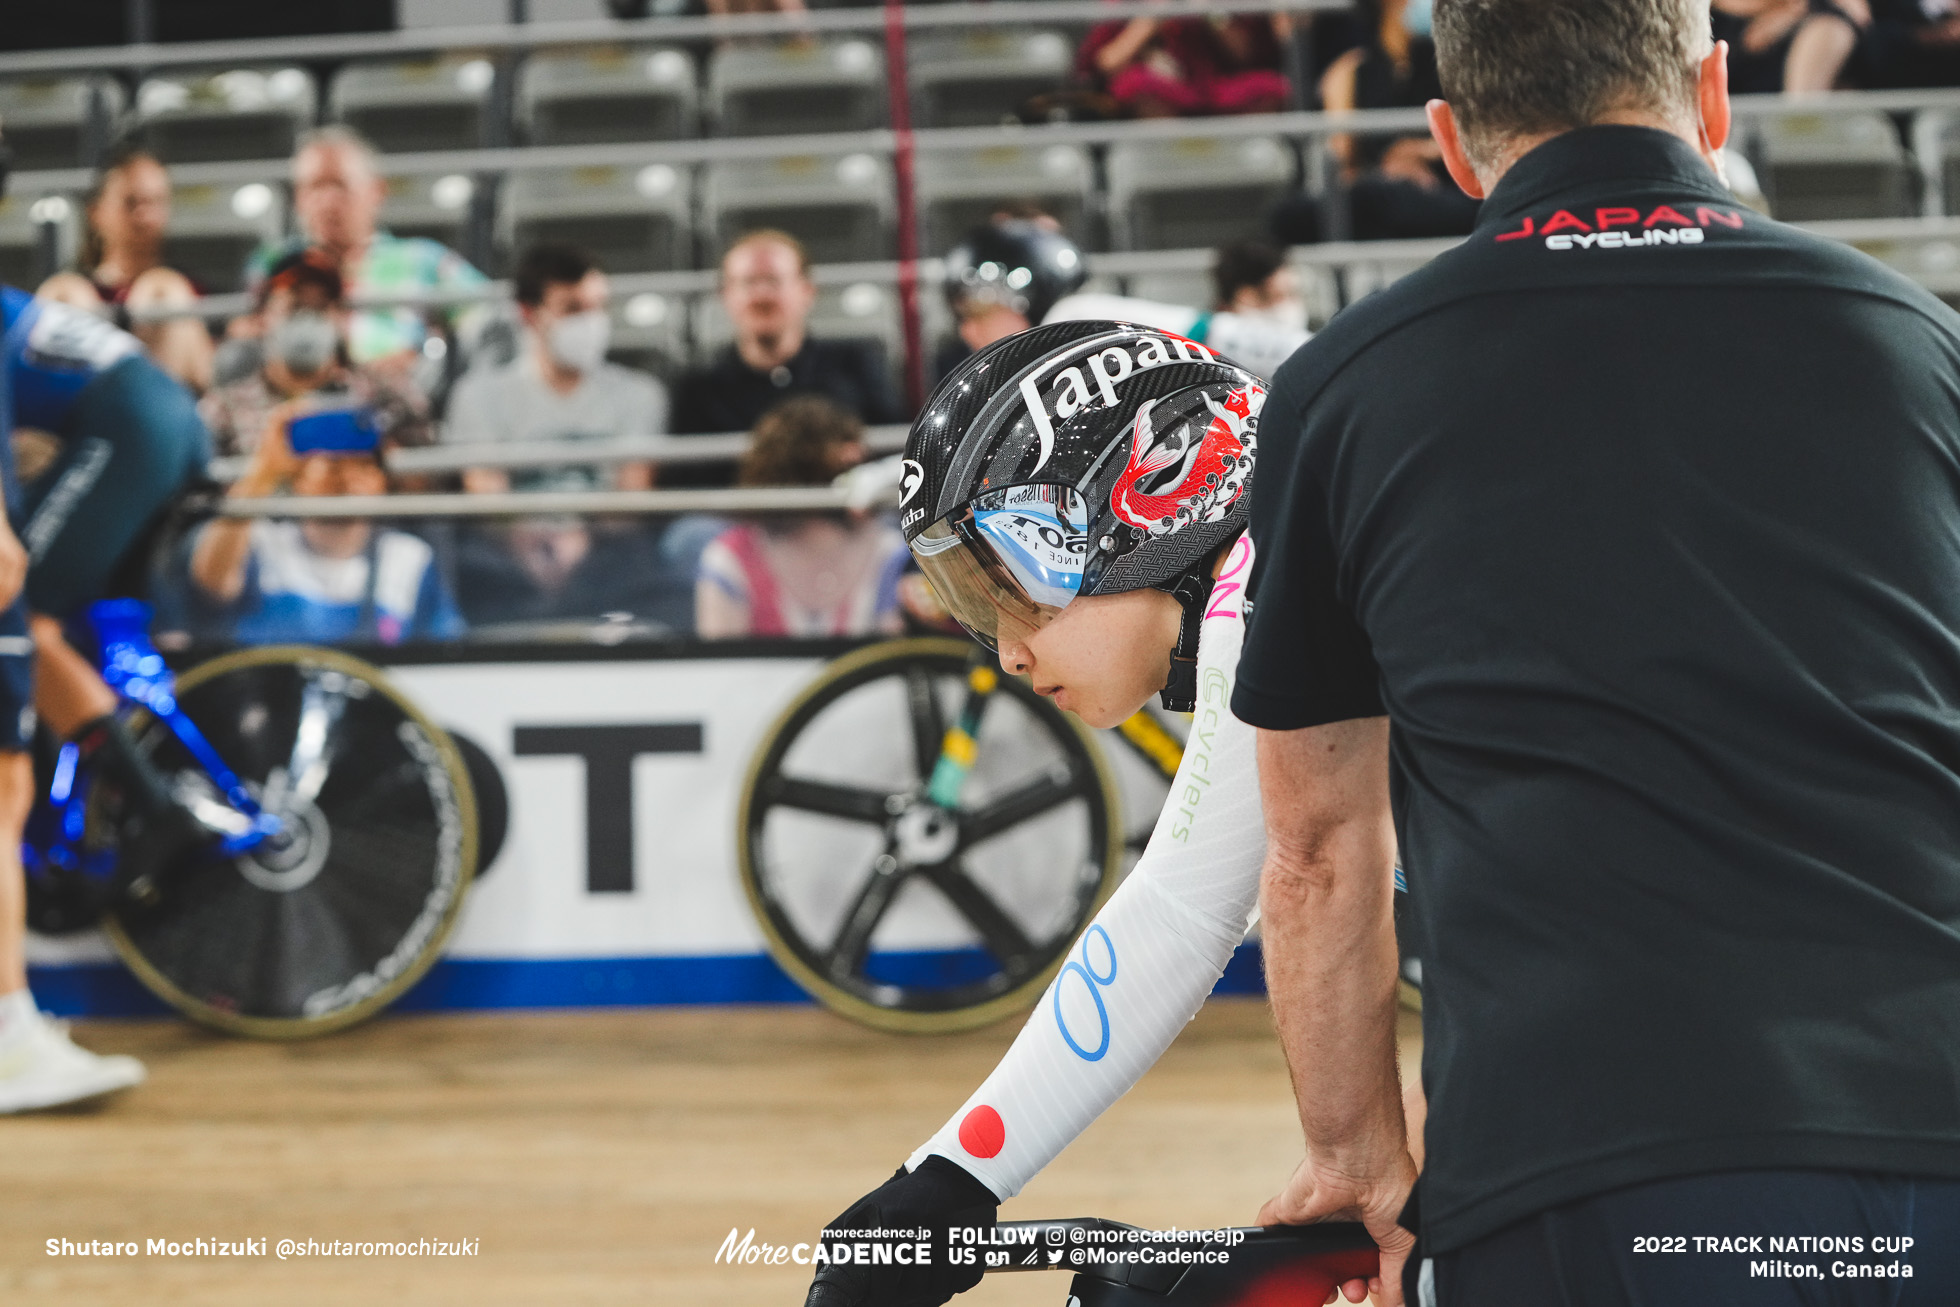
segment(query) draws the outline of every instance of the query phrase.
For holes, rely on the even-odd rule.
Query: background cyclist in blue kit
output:
[[[138,897],[153,894],[163,871],[209,839],[208,833],[179,805],[115,716],[116,699],[90,663],[67,642],[61,623],[116,588],[117,574],[185,486],[203,475],[209,442],[190,394],[146,357],[136,338],[81,310],[0,286],[0,467],[11,528],[0,530],[0,768],[0,1112],[26,1110],[98,1096],[139,1083],[144,1070],[133,1058],[93,1056],[69,1043],[64,1030],[39,1014],[26,987],[24,957],[25,887],[19,847],[35,784],[30,752],[38,718],[79,751],[121,798],[119,886]],[[25,491],[15,474],[9,438],[18,428],[42,431],[61,443],[59,456]]]

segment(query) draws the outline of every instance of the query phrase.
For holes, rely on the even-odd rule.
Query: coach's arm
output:
[[[1363,1220],[1382,1249],[1382,1276],[1367,1287],[1382,1305],[1401,1305],[1400,1274],[1414,1238],[1395,1223],[1415,1180],[1398,1085],[1396,1046],[1397,949],[1392,916],[1395,840],[1388,793],[1388,720],[1379,716],[1290,731],[1260,730],[1258,763],[1268,842],[1260,898],[1267,985],[1305,1131],[1306,1157],[1285,1190],[1261,1209],[1261,1224],[1297,1224],[1333,1218]],[[1360,1300],[1357,1281],[1345,1287],[1351,1300]]]

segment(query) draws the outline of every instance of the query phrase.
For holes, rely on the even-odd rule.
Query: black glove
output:
[[[931,1154],[911,1173],[901,1167],[893,1177],[832,1220],[825,1230],[921,1229],[929,1232],[930,1258],[926,1265],[831,1263],[818,1268],[805,1307],[937,1307],[980,1282],[984,1272],[973,1247],[962,1245],[958,1250],[973,1260],[954,1265],[947,1233],[949,1227],[991,1227],[997,1220],[998,1200],[990,1189],[952,1161]],[[827,1233],[825,1244],[838,1242]]]

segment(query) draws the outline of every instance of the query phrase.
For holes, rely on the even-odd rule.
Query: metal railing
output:
[[[856,506],[845,491],[828,487],[758,487],[750,488],[623,491],[554,491],[463,494],[458,493],[324,496],[228,497],[218,502],[218,515],[237,518],[374,518],[378,519],[511,518],[563,515],[792,514],[849,511]]]
[[[503,24],[401,30],[392,32],[196,43],[121,45],[0,55],[0,75],[79,73],[363,59],[409,58],[458,50],[489,53],[600,45],[690,43],[805,34],[882,32],[888,23],[882,6],[876,3],[854,8],[688,17]],[[1199,14],[1347,12],[1350,0],[1091,0],[990,0],[984,3],[905,5],[902,22],[909,32],[996,26],[1088,25],[1140,16],[1165,17]]]
[[[472,468],[511,470],[542,467],[603,466],[646,461],[677,465],[737,461],[748,451],[751,438],[748,432],[733,432],[690,436],[638,435],[595,440],[492,443],[466,442],[390,450],[386,460],[391,471],[408,475],[457,472]],[[866,427],[864,445],[873,456],[892,453],[903,449],[909,429],[903,424]],[[251,462],[249,454],[213,459],[207,470],[214,480],[227,483],[236,480]]]

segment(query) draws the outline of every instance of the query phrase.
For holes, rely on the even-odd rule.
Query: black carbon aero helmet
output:
[[[1186,613],[1164,702],[1187,710],[1194,686],[1197,629],[1212,580],[1206,562],[1245,528],[1265,383],[1203,346],[1155,328],[1109,321],[1075,321],[1034,328],[994,343],[963,362],[939,386],[909,434],[902,480],[901,527],[922,570],[952,617],[989,648],[998,649],[1003,632],[1037,630],[1075,598],[1155,587],[1178,597]]]
[[[1062,233],[1034,220],[1006,219],[973,229],[945,258],[944,287],[948,303],[955,313],[974,303],[998,304],[1024,316],[1032,324],[1038,324],[1057,301],[1081,287],[1087,276],[1087,261],[1081,250]]]

